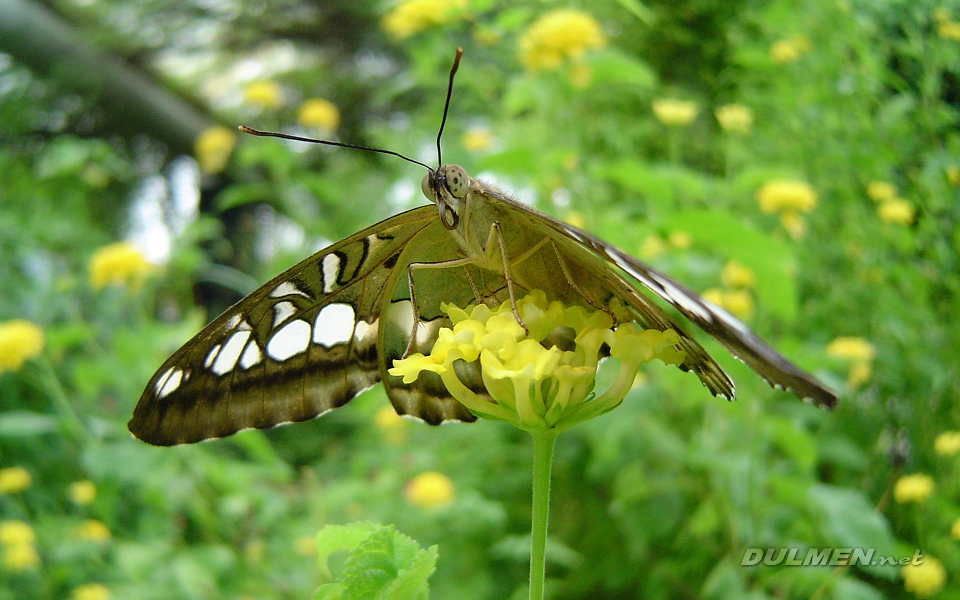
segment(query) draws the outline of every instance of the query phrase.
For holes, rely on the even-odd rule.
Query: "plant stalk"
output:
[[[559,432],[553,429],[531,430],[533,441],[533,474],[531,544],[530,581],[529,594],[530,600],[543,600],[545,572],[545,550],[548,525],[550,485],[554,444]]]

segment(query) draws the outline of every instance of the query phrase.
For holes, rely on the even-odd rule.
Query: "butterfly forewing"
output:
[[[315,254],[262,286],[214,320],[165,362],[149,382],[128,426],[137,438],[156,445],[170,445],[226,436],[246,428],[264,428],[287,422],[307,420],[346,403],[359,392],[375,384],[381,377],[377,344],[385,285],[395,279],[402,251],[436,220],[436,211],[431,207],[421,207],[388,219]]]

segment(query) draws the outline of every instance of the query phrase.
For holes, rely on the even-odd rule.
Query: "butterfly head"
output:
[[[460,216],[465,207],[466,199],[470,184],[470,179],[463,168],[457,165],[444,165],[435,170],[429,170],[422,180],[422,191],[426,197],[437,205],[440,219],[445,228],[449,230],[456,229],[460,221]]]

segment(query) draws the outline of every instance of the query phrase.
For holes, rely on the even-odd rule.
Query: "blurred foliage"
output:
[[[621,407],[560,437],[555,464],[547,591],[551,598],[960,598],[960,498],[958,385],[960,280],[960,5],[923,0],[615,1],[580,3],[602,26],[604,45],[534,72],[521,67],[521,40],[554,4],[468,0],[406,37],[382,31],[381,18],[399,2],[178,3],[140,0],[56,5],[94,43],[161,77],[169,88],[226,123],[302,133],[296,111],[304,100],[323,97],[340,110],[336,139],[394,150],[431,164],[453,48],[465,47],[444,139],[444,159],[490,179],[547,212],[570,220],[700,290],[741,291],[750,302],[732,305],[762,337],[843,393],[837,410],[824,413],[773,390],[711,343],[739,386],[737,404],[712,399],[691,376],[652,367]],[[530,449],[526,435],[491,423],[434,427],[392,418],[379,387],[317,421],[188,447],[156,449],[131,439],[123,426],[154,368],[210,318],[194,305],[194,282],[214,282],[238,294],[251,290],[252,278],[217,264],[238,250],[231,228],[254,231],[255,281],[264,281],[309,252],[406,207],[421,204],[418,168],[388,156],[241,137],[224,171],[199,178],[205,215],[176,225],[171,208],[196,170],[152,141],[90,136],[109,129],[109,112],[6,59],[0,62],[0,180],[0,321],[27,319],[43,329],[43,353],[0,375],[0,587],[0,598],[302,598],[350,573],[350,558],[317,573],[314,536],[322,526],[362,520],[390,523],[422,545],[440,548],[430,590],[436,598],[521,598],[526,587]],[[137,289],[94,285],[87,270],[96,250],[129,236],[151,254],[163,244],[133,237],[128,224],[143,197],[159,197],[163,208],[147,216],[173,236],[169,255]],[[747,548],[874,548],[877,556],[910,557],[918,550],[934,564],[920,575],[891,566],[819,567],[739,566]],[[418,505],[404,489],[427,470],[450,478],[454,499],[439,506]],[[756,192],[773,179],[806,183],[813,197],[780,198],[777,210],[762,211]],[[651,107],[656,98],[694,102],[694,116],[659,121]],[[720,275],[731,259],[754,272],[755,285],[734,289]],[[740,124],[718,121],[715,110],[740,105]],[[244,88],[255,81],[272,83],[270,94],[244,98]],[[902,480],[904,474],[926,474],[932,485]],[[851,336],[861,344],[829,344]]]

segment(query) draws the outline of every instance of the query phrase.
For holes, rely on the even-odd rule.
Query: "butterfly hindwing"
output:
[[[209,324],[162,365],[147,385],[128,427],[137,438],[156,445],[170,445],[226,436],[243,429],[270,427],[280,423],[307,420],[339,406],[382,378],[377,346],[380,315],[386,283],[396,280],[394,271],[405,271],[399,257],[410,242],[437,220],[434,207],[420,207],[393,217],[364,230],[308,258],[260,287]]]

